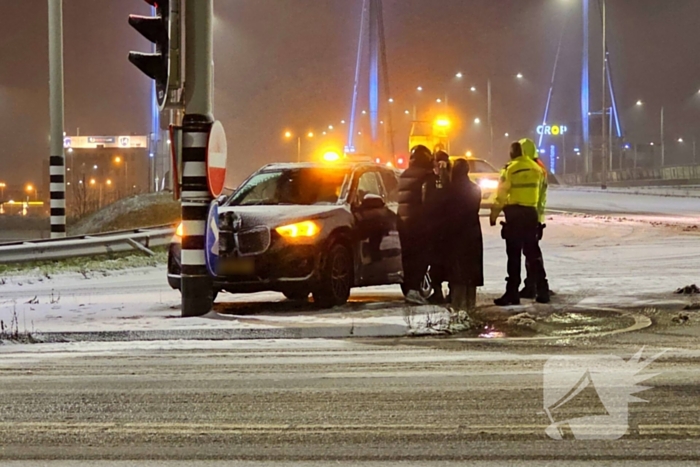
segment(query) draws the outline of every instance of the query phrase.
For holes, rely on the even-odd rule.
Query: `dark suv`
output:
[[[215,263],[209,270],[213,273],[215,292],[248,293],[264,291],[278,291],[291,299],[304,300],[312,293],[316,303],[324,307],[344,304],[348,299],[351,288],[402,283],[401,249],[397,228],[397,201],[398,173],[391,168],[369,163],[329,163],[269,164],[252,175],[231,196],[219,203],[217,217],[213,225],[218,229],[215,249],[218,250]],[[179,273],[180,243],[177,237],[171,246],[168,264],[168,277],[172,288],[179,288]],[[431,292],[427,279],[424,294]],[[212,226],[211,218],[207,223],[208,229]]]

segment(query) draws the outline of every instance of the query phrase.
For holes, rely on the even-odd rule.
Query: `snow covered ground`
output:
[[[66,274],[47,278],[38,273],[17,277],[0,277],[0,319],[8,330],[16,316],[16,327],[21,332],[76,332],[216,329],[266,329],[290,326],[296,327],[347,325],[358,326],[405,325],[404,307],[400,305],[401,294],[397,286],[357,290],[353,295],[354,303],[342,309],[315,312],[311,309],[286,309],[281,294],[221,295],[217,311],[226,310],[226,314],[213,313],[203,318],[179,319],[179,292],[170,290],[166,283],[164,266],[96,273],[85,277],[80,274]],[[676,288],[700,281],[700,232],[689,225],[687,216],[677,221],[654,222],[643,216],[614,217],[558,214],[548,217],[543,250],[552,288],[558,293],[556,300],[561,303],[595,306],[625,306],[679,300],[672,293]],[[498,228],[491,228],[484,217],[486,284],[479,294],[484,304],[503,291],[506,273],[504,245]],[[248,311],[236,315],[240,307]]]

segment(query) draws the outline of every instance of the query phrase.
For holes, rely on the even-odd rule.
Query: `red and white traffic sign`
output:
[[[215,198],[219,197],[222,193],[224,188],[227,170],[227,144],[225,131],[220,121],[216,121],[212,126],[208,141],[206,165],[207,169],[208,186],[211,195]]]

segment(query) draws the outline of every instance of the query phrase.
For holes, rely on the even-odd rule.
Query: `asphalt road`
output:
[[[568,348],[549,345],[478,345],[456,341],[428,340],[392,341],[309,341],[193,343],[182,342],[61,345],[1,350],[0,357],[0,461],[19,461],[8,465],[165,465],[154,461],[182,460],[183,464],[224,465],[215,461],[234,459],[268,465],[333,465],[362,462],[366,465],[467,465],[511,465],[515,466],[588,465],[577,461],[596,461],[614,465],[696,465],[700,457],[700,352],[691,349],[669,352],[651,365],[649,371],[660,374],[646,384],[653,388],[640,395],[650,402],[631,405],[628,435],[617,441],[551,440],[544,434],[550,420],[543,414],[543,367],[552,355],[610,353],[628,358],[639,348],[637,336],[620,337],[596,343],[585,340]],[[600,410],[588,394],[579,408],[585,416]],[[86,460],[111,460],[106,464],[86,464]]]
[[[568,188],[562,189],[552,188],[548,193],[548,201],[547,205],[550,210],[572,212],[615,215],[649,216],[666,218],[689,219],[698,219],[698,198],[636,194],[621,192],[613,190],[605,191],[593,188]]]

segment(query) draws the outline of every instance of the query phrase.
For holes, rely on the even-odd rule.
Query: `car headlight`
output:
[[[496,180],[490,179],[481,179],[479,182],[479,186],[483,189],[497,189],[499,184],[500,183]]]
[[[297,223],[283,226],[274,229],[278,234],[284,238],[292,239],[301,238],[310,238],[318,236],[320,232],[320,228],[318,224],[312,221],[305,221]]]
[[[178,226],[175,233],[176,236],[182,238],[184,231],[183,224],[181,221]]]

